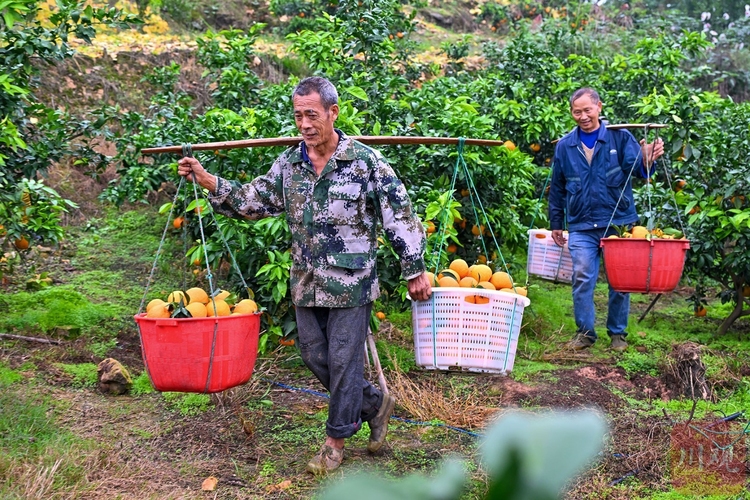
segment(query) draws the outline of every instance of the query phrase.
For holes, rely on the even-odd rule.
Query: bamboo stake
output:
[[[5,338],[17,340],[21,340],[49,344],[54,344],[59,345],[61,342],[57,340],[41,338],[36,337],[32,337],[17,335],[4,333],[0,333],[0,338]]]
[[[302,141],[302,137],[277,137],[208,143],[194,144],[190,145],[193,151],[214,150],[220,150],[240,148],[283,146],[293,146],[298,144]],[[431,144],[457,145],[460,138],[404,136],[350,136],[350,138],[370,145]],[[182,145],[169,146],[146,148],[141,150],[141,154],[182,153]],[[504,141],[481,139],[464,139],[465,145],[496,147],[503,146]]]

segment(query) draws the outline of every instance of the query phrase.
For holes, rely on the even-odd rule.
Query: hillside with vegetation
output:
[[[338,86],[341,112],[336,125],[347,134],[493,139],[503,147],[393,145],[380,148],[405,184],[428,232],[427,264],[437,273],[458,258],[509,273],[516,287],[526,286],[531,304],[524,315],[514,369],[507,375],[422,371],[415,363],[411,308],[390,241],[381,238],[377,256],[382,291],[373,320],[386,378],[399,403],[387,451],[377,456],[367,455],[361,435],[347,446],[347,463],[333,480],[373,467],[392,480],[417,472],[431,474],[455,453],[467,459],[461,499],[497,496],[498,480],[479,460],[479,438],[508,409],[528,411],[597,407],[610,427],[597,456],[559,492],[567,498],[739,498],[734,478],[709,478],[696,490],[685,489],[674,466],[675,431],[695,420],[719,427],[744,444],[750,391],[750,358],[747,341],[750,281],[750,8],[741,2],[557,1],[238,0],[220,3],[197,0],[102,2],[16,0],[0,6],[0,496],[6,498],[204,498],[200,483],[211,475],[220,480],[212,498],[310,498],[330,482],[305,476],[304,464],[322,437],[327,406],[318,384],[300,360],[288,283],[290,234],[284,217],[255,222],[214,216],[201,193],[181,184],[175,170],[178,154],[143,155],[142,148],[297,135],[291,110],[291,89],[304,76],[324,75]],[[633,295],[628,352],[614,353],[598,346],[583,355],[564,349],[575,329],[569,286],[527,275],[528,229],[547,227],[546,191],[555,142],[573,127],[567,97],[582,85],[598,89],[609,123],[664,124],[666,128],[634,129],[635,137],[664,138],[667,150],[650,182],[633,181],[643,226],[676,229],[691,241],[681,282],[671,295]],[[148,377],[133,316],[149,301],[190,287],[221,288],[254,301],[262,311],[258,359],[250,383],[215,395],[155,392]],[[243,182],[265,172],[283,148],[267,147],[194,152],[209,171]],[[114,357],[130,369],[135,383],[128,395],[104,396],[97,390],[97,364]],[[599,281],[596,298],[600,314],[606,309],[606,282]]]

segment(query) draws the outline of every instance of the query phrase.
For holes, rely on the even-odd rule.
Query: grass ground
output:
[[[220,479],[215,498],[309,498],[327,483],[360,470],[375,469],[392,478],[411,472],[431,473],[447,456],[458,455],[474,460],[478,435],[492,419],[513,408],[526,411],[596,407],[605,413],[611,430],[599,459],[571,483],[567,498],[694,498],[674,491],[668,453],[674,425],[689,418],[711,420],[750,407],[750,367],[746,324],[740,322],[733,333],[718,339],[713,334],[727,306],[711,302],[707,318],[696,318],[688,301],[688,286],[662,298],[642,322],[637,321],[652,297],[633,295],[628,352],[614,355],[602,341],[585,353],[571,353],[563,348],[574,329],[569,286],[533,280],[515,365],[508,377],[488,374],[425,372],[414,365],[410,312],[389,311],[378,335],[379,352],[385,366],[389,387],[399,402],[386,450],[374,456],[366,452],[366,431],[349,440],[343,469],[327,479],[310,478],[303,469],[323,438],[327,404],[320,385],[303,365],[295,347],[279,347],[258,360],[250,383],[214,396],[153,392],[144,371],[133,313],[139,307],[165,220],[148,207],[123,211],[109,210],[84,224],[72,226],[65,244],[47,257],[33,249],[24,264],[15,269],[0,299],[0,332],[55,339],[57,346],[4,338],[0,344],[0,498],[206,498],[199,488],[208,475]],[[682,395],[676,376],[673,349],[689,341],[700,344],[713,399],[696,403]],[[96,388],[96,364],[107,356],[122,361],[136,378],[135,390],[128,396],[103,396]],[[176,260],[182,247],[178,240],[170,240],[163,250],[167,263],[158,263],[152,290],[165,294],[185,279]],[[465,498],[481,498],[487,491],[486,477],[476,466]],[[37,291],[23,291],[27,278],[48,271],[55,284]],[[606,308],[606,288],[600,283],[596,298],[600,312]],[[728,494],[705,498],[737,498]]]

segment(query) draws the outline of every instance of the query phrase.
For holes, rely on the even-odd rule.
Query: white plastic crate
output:
[[[532,229],[528,231],[529,235],[529,240],[527,266],[527,274],[558,282],[567,283],[572,283],[573,266],[567,243],[562,248],[557,245],[552,238],[551,231],[544,229]],[[566,240],[568,236],[567,230],[564,233]]]
[[[513,293],[472,288],[441,287],[432,289],[432,297],[425,301],[412,301],[412,318],[415,348],[416,364],[426,369],[453,370],[494,373],[507,373],[512,371],[524,308],[531,304],[528,298]],[[485,297],[490,301],[485,304],[468,303],[466,298],[473,296]]]

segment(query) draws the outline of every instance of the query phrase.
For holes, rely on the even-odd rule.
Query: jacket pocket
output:
[[[583,210],[580,178],[571,178],[566,182],[567,214],[567,218],[568,222],[575,222],[582,214]]]
[[[610,161],[610,167],[607,172],[606,183],[608,194],[612,209],[617,205],[618,209],[622,211],[630,209],[631,203],[632,195],[627,185],[627,176],[618,163],[614,167]],[[627,191],[623,194],[623,190]]]
[[[370,255],[367,253],[329,253],[327,256],[327,263],[332,266],[347,269],[358,270],[370,268]]]
[[[352,225],[357,223],[361,220],[362,214],[361,208],[362,204],[362,185],[358,183],[347,183],[345,184],[333,185],[329,188],[328,195],[328,214],[329,222],[336,224]]]

